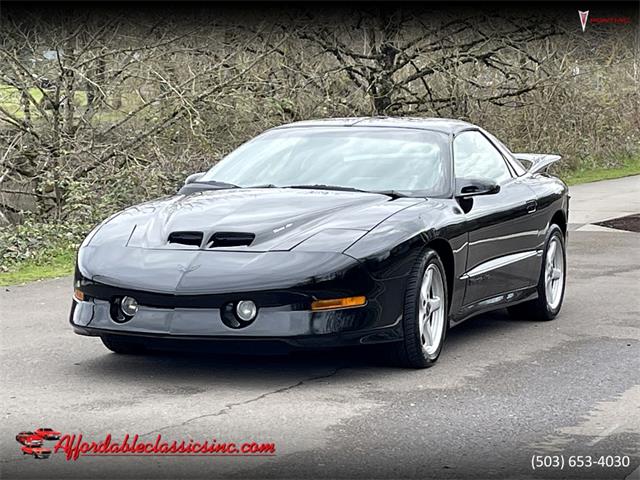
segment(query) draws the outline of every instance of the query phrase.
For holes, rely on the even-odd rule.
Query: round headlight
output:
[[[250,321],[254,319],[257,313],[257,309],[256,305],[253,301],[249,300],[242,300],[237,303],[236,308],[236,313],[239,319],[246,321]]]
[[[126,296],[122,298],[120,303],[120,307],[123,313],[127,316],[134,316],[138,311],[138,304],[135,299],[131,297]]]

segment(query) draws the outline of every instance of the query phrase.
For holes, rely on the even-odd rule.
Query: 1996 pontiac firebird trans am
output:
[[[439,359],[447,329],[478,313],[505,307],[515,316],[551,321],[561,309],[565,287],[568,192],[565,183],[545,172],[559,155],[513,154],[492,135],[477,126],[454,119],[350,118],[300,122],[273,128],[238,148],[206,172],[191,175],[177,195],[134,206],[112,216],[92,231],[79,248],[70,321],[76,333],[100,337],[107,348],[118,353],[138,353],[150,349],[228,342],[232,345],[278,343],[296,348],[379,343],[400,366],[427,368]]]

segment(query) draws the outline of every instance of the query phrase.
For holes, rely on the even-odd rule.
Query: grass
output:
[[[12,285],[44,279],[70,275],[73,271],[75,259],[75,250],[63,250],[54,252],[43,260],[30,260],[10,267],[8,271],[0,272],[0,286]],[[571,172],[561,176],[568,185],[573,185],[623,177],[640,174],[640,157],[627,160],[623,166],[615,168],[601,168]]]
[[[117,110],[105,109],[98,111],[94,117],[96,121],[108,123],[114,123],[122,119],[127,111],[131,110],[140,105],[140,100],[132,93],[123,93],[120,97],[122,104],[121,108]],[[24,113],[22,104],[20,91],[15,87],[4,84],[0,84],[0,105],[12,115],[20,119],[24,118]],[[80,90],[76,90],[73,97],[76,110],[76,117],[81,116],[87,104],[87,95],[86,91]],[[37,104],[41,105],[44,97],[41,89],[36,87],[32,87],[27,90]],[[30,105],[31,116],[35,122],[41,115],[36,106]]]
[[[70,275],[73,271],[75,260],[75,250],[64,250],[56,252],[49,256],[44,260],[29,260],[11,267],[5,272],[0,272],[0,286],[12,285],[49,278],[53,278]]]
[[[0,105],[12,114],[19,118],[24,118],[24,113],[22,108],[20,91],[17,88],[5,85],[0,85]],[[87,104],[87,99],[86,92],[82,91],[76,91],[74,94],[74,102],[77,107],[85,107]],[[36,87],[28,88],[29,93],[38,104],[42,104],[43,96],[42,90]],[[33,116],[40,116],[35,106],[31,105],[31,108]]]
[[[640,174],[640,157],[628,159],[622,166],[614,168],[608,168],[604,167],[592,169],[583,169],[571,172],[565,175],[560,175],[563,180],[569,185],[574,185],[604,180],[614,179],[634,175]]]

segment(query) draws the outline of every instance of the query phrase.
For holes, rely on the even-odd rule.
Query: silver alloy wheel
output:
[[[564,254],[561,240],[555,235],[550,241],[547,252],[545,262],[545,290],[548,307],[553,311],[559,306],[562,296],[564,285]]]
[[[429,355],[435,354],[438,350],[442,337],[443,329],[445,324],[444,291],[443,277],[436,265],[432,264],[426,268],[420,289],[419,306],[419,320],[420,338],[423,350]]]

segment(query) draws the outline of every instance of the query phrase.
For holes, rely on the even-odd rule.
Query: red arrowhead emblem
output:
[[[581,25],[582,27],[582,31],[584,32],[586,28],[587,21],[589,13],[589,11],[578,11]]]

